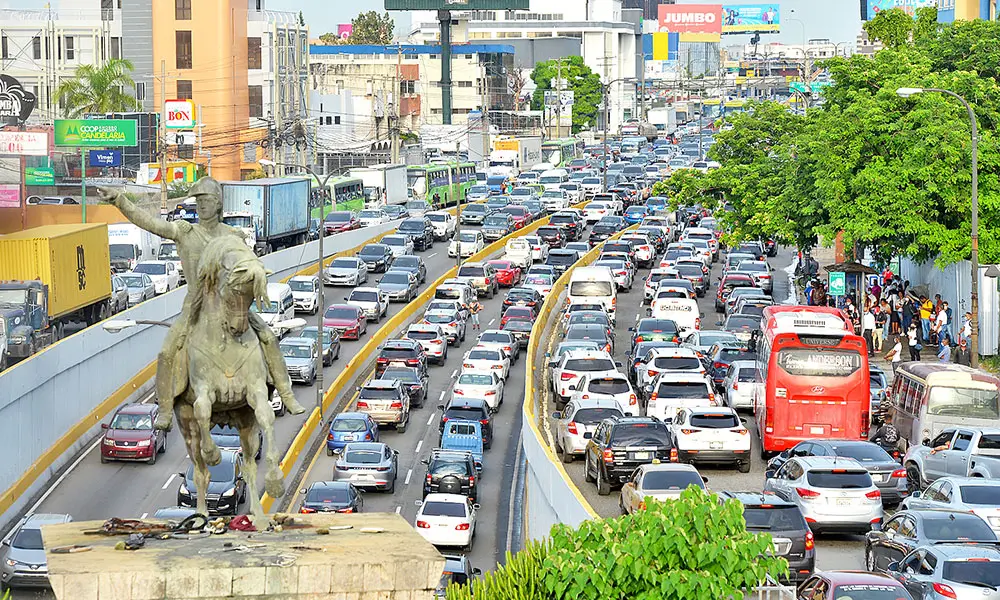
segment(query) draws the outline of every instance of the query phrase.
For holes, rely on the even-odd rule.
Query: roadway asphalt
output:
[[[822,570],[857,569],[864,570],[864,537],[853,535],[827,535],[819,535],[816,542],[817,552],[817,568]],[[748,423],[754,440],[752,470],[746,474],[739,473],[735,468],[725,469],[699,466],[699,471],[708,478],[708,488],[717,491],[759,491],[763,489],[765,464],[760,458],[760,448],[752,415],[747,414],[751,417]],[[608,496],[598,496],[595,484],[584,482],[582,459],[565,465],[567,471],[586,499],[602,517],[611,517],[621,515],[618,502],[619,492],[615,490]],[[773,297],[777,303],[782,303],[789,296],[790,282],[786,269],[792,262],[794,255],[786,250],[782,250],[777,257],[769,259],[775,274]],[[647,269],[640,269],[631,291],[618,296],[619,315],[632,315],[645,316],[642,282],[648,273]],[[712,268],[712,287],[704,298],[698,299],[703,325],[706,329],[719,329],[717,322],[723,317],[713,309],[718,280],[721,275],[721,263],[716,262]],[[616,327],[616,359],[624,362],[631,335],[627,329],[635,323],[628,318],[619,318]],[[546,410],[549,415],[555,410],[551,389],[546,386]],[[554,338],[553,347],[558,344]]]
[[[145,517],[160,508],[177,505],[177,492],[181,479],[178,474],[187,469],[189,462],[184,444],[176,428],[168,434],[166,452],[159,455],[156,464],[117,462],[101,464],[99,449],[100,438],[94,441],[70,468],[49,487],[32,513],[68,513],[77,521],[106,519],[110,517],[136,518]],[[308,410],[300,415],[287,414],[274,420],[275,438],[283,455],[302,426],[316,402],[316,386],[292,384],[296,397]],[[340,358],[324,370],[324,385],[329,386],[341,369],[341,365],[361,348],[388,318],[406,305],[392,302],[387,316],[378,324],[369,322],[369,333],[359,341],[343,341]],[[438,241],[429,250],[416,253],[424,258],[427,268],[427,279],[420,289],[424,289],[455,264],[455,259],[447,257],[447,242]],[[435,372],[436,392],[424,409],[418,410],[415,421],[406,435],[416,435],[421,428],[415,426],[416,422],[425,423],[428,414],[433,411],[445,383]],[[342,302],[351,288],[327,286],[325,290],[326,305]],[[12,594],[12,599],[50,599],[54,597],[49,591],[17,590]],[[507,456],[510,443],[498,441],[490,452],[497,473],[500,469],[499,457]],[[485,526],[476,537],[479,547],[484,549],[493,542]],[[461,357],[459,352],[449,353],[449,369],[454,369]],[[401,452],[401,464],[415,463],[420,460]],[[520,412],[508,407],[518,401],[515,397],[505,410],[509,422],[511,414]],[[506,535],[506,518],[498,519],[493,515],[491,523],[502,523]],[[493,313],[497,312],[501,300],[489,302]],[[259,470],[259,489],[263,494],[263,472]],[[511,388],[523,394],[523,381]],[[505,430],[519,432],[520,426],[505,426]],[[315,316],[299,314],[313,324]],[[395,510],[391,504],[376,510]],[[247,511],[247,503],[240,506],[242,513]],[[396,433],[385,435],[390,441]],[[469,347],[472,340],[467,340],[464,346]],[[426,440],[424,446],[435,441]],[[376,511],[373,505],[367,511]],[[416,509],[409,501],[409,508]]]

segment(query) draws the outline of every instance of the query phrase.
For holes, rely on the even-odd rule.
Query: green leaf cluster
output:
[[[585,522],[577,528],[557,524],[546,541],[531,543],[482,580],[466,586],[450,586],[447,593],[448,600],[584,600],[717,600],[721,598],[743,598],[743,592],[762,584],[767,576],[776,577],[787,572],[787,561],[774,555],[771,535],[753,534],[746,530],[741,504],[734,500],[722,503],[717,496],[691,486],[676,501],[662,502],[646,497],[647,508],[634,514],[612,519],[597,519]]]
[[[62,80],[54,93],[59,98],[65,117],[76,118],[88,113],[126,112],[137,110],[140,105],[131,93],[134,83],[131,74],[134,67],[130,61],[122,59],[112,59],[102,65],[80,65],[75,71],[73,77]]]
[[[574,134],[588,127],[592,127],[597,121],[598,108],[601,102],[602,88],[600,78],[585,64],[581,56],[571,56],[565,58],[537,63],[531,76],[537,87],[532,97],[531,110],[542,111],[544,100],[544,91],[554,89],[552,84],[556,82],[560,73],[566,86],[563,91],[574,91],[574,97],[572,119],[572,130]]]
[[[927,13],[903,23],[893,11],[885,11],[869,24],[891,45],[873,56],[836,57],[824,63],[834,84],[824,90],[824,102],[803,118],[774,103],[750,103],[743,112],[726,118],[731,127],[719,133],[709,155],[723,166],[707,174],[679,173],[654,187],[654,193],[669,195],[675,205],[724,199],[734,209],[725,216],[733,239],[771,237],[806,249],[843,231],[845,245],[868,249],[883,260],[899,255],[921,260],[935,258],[943,265],[967,258],[970,252],[971,212],[971,132],[967,112],[955,99],[939,93],[923,93],[904,100],[895,94],[899,87],[941,88],[953,91],[971,102],[979,122],[979,170],[980,250],[983,263],[1000,262],[1000,157],[995,130],[1000,118],[1000,23],[978,21],[929,26]]]

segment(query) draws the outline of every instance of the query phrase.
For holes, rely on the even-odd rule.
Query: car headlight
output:
[[[150,440],[146,439],[148,440],[141,440],[137,442],[137,446],[140,447],[146,447],[150,446]]]
[[[184,482],[183,481],[180,485],[179,489],[179,493],[183,495],[190,495],[190,491],[189,490]]]
[[[15,567],[20,563],[17,563],[19,562],[9,558],[5,560],[6,564],[11,567]]]
[[[230,497],[234,495],[236,491],[235,487],[231,488],[223,493],[222,496],[225,497]]]
[[[115,445],[113,440],[109,438],[105,438],[103,443],[106,445],[111,446]]]

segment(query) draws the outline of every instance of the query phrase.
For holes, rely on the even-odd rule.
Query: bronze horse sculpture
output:
[[[257,494],[255,457],[259,449],[258,427],[262,430],[267,443],[265,458],[265,491],[276,499],[284,494],[283,474],[278,465],[280,460],[273,434],[274,413],[269,402],[273,389],[260,343],[249,325],[248,310],[255,301],[260,309],[267,302],[267,272],[262,263],[239,237],[222,235],[210,241],[201,257],[197,274],[199,291],[192,304],[192,326],[183,355],[178,362],[187,362],[187,387],[178,391],[174,411],[194,467],[194,481],[197,491],[197,512],[208,515],[206,492],[210,478],[208,467],[220,464],[221,452],[209,433],[214,425],[228,425],[238,429],[244,461],[243,471],[253,523],[259,528],[267,528],[268,521]]]

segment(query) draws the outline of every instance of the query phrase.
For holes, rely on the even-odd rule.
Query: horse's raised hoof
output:
[[[207,465],[212,466],[218,465],[221,461],[221,452],[218,446],[214,444],[210,447],[203,447],[201,451],[202,458]]]
[[[290,391],[286,396],[282,396],[282,401],[287,411],[292,414],[295,415],[304,413],[306,410],[297,400],[293,394]]]

